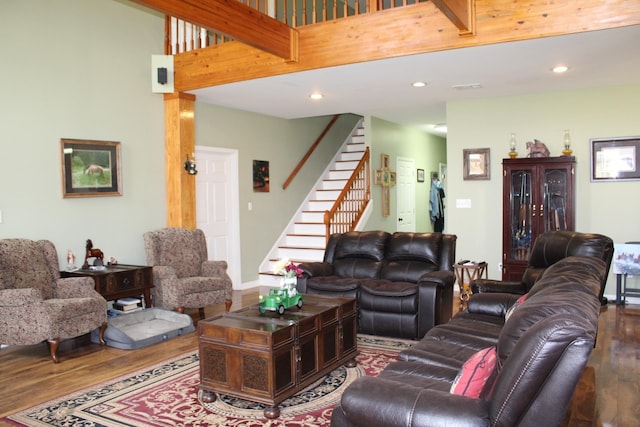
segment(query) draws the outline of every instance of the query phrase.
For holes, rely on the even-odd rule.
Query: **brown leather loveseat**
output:
[[[414,339],[419,339],[431,328],[450,319],[452,314],[454,274],[452,268],[455,258],[456,236],[451,234],[398,232],[392,234],[382,231],[354,231],[330,236],[325,252],[323,262],[300,263],[305,275],[298,283],[298,290],[303,293],[353,297],[357,299],[359,311],[358,327],[359,333]]]

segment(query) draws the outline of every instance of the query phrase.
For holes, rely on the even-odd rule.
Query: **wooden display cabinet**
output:
[[[554,230],[575,230],[575,158],[571,156],[560,157],[503,159],[503,229],[502,280],[520,281],[527,266],[532,245],[538,235],[544,232]]]

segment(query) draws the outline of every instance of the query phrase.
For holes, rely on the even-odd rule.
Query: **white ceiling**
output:
[[[518,95],[530,93],[581,89],[615,85],[640,84],[640,25],[562,36],[437,52],[321,69],[223,85],[192,91],[199,101],[288,119],[347,113],[372,116],[407,126],[415,126],[434,133],[433,125],[446,122],[446,103],[453,100]],[[551,68],[560,64],[568,66],[569,70],[560,76],[551,72]],[[481,89],[454,89],[452,85],[481,84]],[[323,100],[313,101],[307,97],[316,90],[324,95]],[[413,88],[410,83],[420,80],[426,82],[427,87]]]

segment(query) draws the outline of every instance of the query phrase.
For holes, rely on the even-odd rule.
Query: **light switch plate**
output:
[[[456,199],[456,208],[471,208],[471,199]]]

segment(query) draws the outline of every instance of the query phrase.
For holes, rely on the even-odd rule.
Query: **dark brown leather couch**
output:
[[[605,304],[604,294],[606,282],[614,250],[613,242],[609,237],[593,233],[584,233],[573,231],[549,231],[538,236],[534,243],[528,265],[520,282],[485,279],[477,279],[471,283],[472,293],[497,292],[504,292],[522,294],[527,293],[541,276],[545,269],[562,259],[569,256],[579,256],[596,257],[602,259],[608,267],[602,280],[599,295],[601,302]]]
[[[595,342],[600,307],[599,294],[602,280],[608,267],[601,259],[594,257],[567,257],[547,268],[529,291],[526,298],[505,322],[506,312],[520,296],[507,293],[483,293],[473,295],[468,302],[468,309],[456,315],[448,323],[436,326],[411,348],[400,353],[399,360],[387,366],[379,376],[357,378],[344,392],[340,403],[333,411],[331,427],[358,426],[418,427],[423,426],[487,426],[510,427],[518,426],[547,427],[560,425]],[[490,380],[478,399],[450,393],[452,383],[466,360],[477,351],[493,345],[497,350],[497,363]]]
[[[418,339],[434,326],[447,321],[451,318],[453,307],[453,285],[455,280],[453,270],[455,256],[456,236],[451,234],[397,232],[392,234],[382,231],[355,231],[330,236],[326,249],[323,262],[304,263],[300,264],[305,276],[297,283],[299,292],[313,294],[354,297],[358,300],[359,318],[358,325],[360,333]]]

